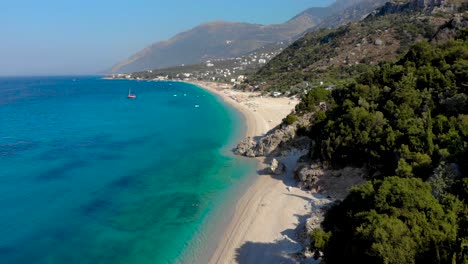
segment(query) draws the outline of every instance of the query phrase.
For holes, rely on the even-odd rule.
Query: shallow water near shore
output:
[[[33,77],[29,78],[0,78],[0,211],[0,263],[189,263],[183,258],[197,253],[194,249],[210,243],[209,225],[215,212],[226,205],[248,174],[255,170],[255,163],[231,155],[231,148],[242,132],[241,116],[214,96],[195,86],[183,83],[113,80],[102,80],[97,77]],[[138,96],[134,101],[126,98],[129,87]],[[187,254],[188,247],[192,253]]]

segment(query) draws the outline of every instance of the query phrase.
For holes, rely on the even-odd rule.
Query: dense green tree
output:
[[[459,212],[463,208],[462,203],[453,197],[446,199],[446,203],[439,203],[431,193],[431,186],[420,179],[410,178],[389,177],[383,180],[374,180],[352,190],[349,196],[340,204],[332,208],[326,216],[324,223],[325,230],[315,231],[312,236],[312,247],[325,252],[325,259],[327,263],[345,263],[352,259],[362,263],[451,263],[456,257],[457,240],[459,222],[457,217]]]
[[[302,99],[301,102],[297,105],[295,110],[300,113],[315,111],[321,102],[322,102],[326,103],[330,101],[331,93],[324,88],[322,87],[312,88]]]
[[[334,166],[355,165],[381,171],[385,175],[428,177],[433,169],[443,160],[460,162],[468,146],[467,128],[468,100],[466,92],[468,65],[468,40],[459,39],[433,46],[426,42],[421,42],[411,47],[408,53],[395,63],[384,62],[360,75],[352,82],[332,91],[330,110],[325,114],[326,118],[311,129],[311,136],[316,140],[317,154],[325,163]],[[315,89],[308,93],[297,107],[297,111],[314,111],[316,103],[326,97],[323,90]]]
[[[313,231],[311,247],[317,252],[322,250],[326,263],[344,263],[355,260],[361,263],[468,263],[468,82],[468,40],[465,36],[434,46],[424,41],[411,47],[408,53],[395,63],[384,62],[360,75],[352,82],[342,86],[332,92],[330,109],[322,113],[310,130],[310,135],[316,142],[316,155],[327,164],[334,166],[356,165],[379,171],[378,177],[357,188],[353,189],[346,199],[328,211],[323,224],[324,229]],[[384,177],[395,174],[400,177]]]

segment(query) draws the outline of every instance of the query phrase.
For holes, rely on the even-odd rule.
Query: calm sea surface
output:
[[[191,263],[181,256],[209,242],[210,225],[215,211],[224,206],[231,193],[254,168],[254,164],[231,155],[230,149],[241,132],[241,117],[214,96],[195,86],[182,83],[111,80],[101,80],[97,77],[33,77],[27,78],[0,78],[0,263]],[[137,100],[126,99],[129,87],[137,96]]]

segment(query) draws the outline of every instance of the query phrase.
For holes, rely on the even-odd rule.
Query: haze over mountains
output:
[[[386,0],[339,0],[328,7],[312,7],[302,12],[283,24],[266,25],[221,21],[216,21],[202,24],[190,30],[178,34],[166,41],[157,42],[149,46],[127,59],[113,66],[110,72],[115,73],[133,72],[161,68],[210,60],[240,56],[260,48],[265,45],[280,42],[291,42],[302,36],[304,32],[312,30],[317,26],[324,27],[334,27],[358,19],[375,9],[375,7],[383,4]]]

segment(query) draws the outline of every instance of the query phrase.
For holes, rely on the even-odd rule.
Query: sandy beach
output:
[[[262,135],[281,123],[282,119],[291,112],[299,101],[283,97],[278,98],[268,97],[261,97],[259,93],[249,92],[243,92],[231,89],[228,85],[210,82],[192,81],[191,83],[196,85],[218,95],[226,102],[241,112],[246,120],[246,136],[254,137]]]
[[[290,255],[301,250],[302,245],[296,241],[296,230],[299,224],[304,222],[311,210],[315,198],[311,193],[297,188],[293,176],[294,164],[303,153],[292,153],[281,160],[287,167],[286,175],[272,176],[262,172],[266,167],[263,159],[259,159],[259,169],[254,182],[237,203],[233,217],[222,237],[209,263],[296,263]],[[261,97],[256,93],[249,93],[232,90],[221,84],[202,82],[191,82],[220,96],[228,103],[236,108],[245,116],[247,129],[247,136],[261,136],[279,124],[284,117],[290,112],[299,101],[286,98]]]

